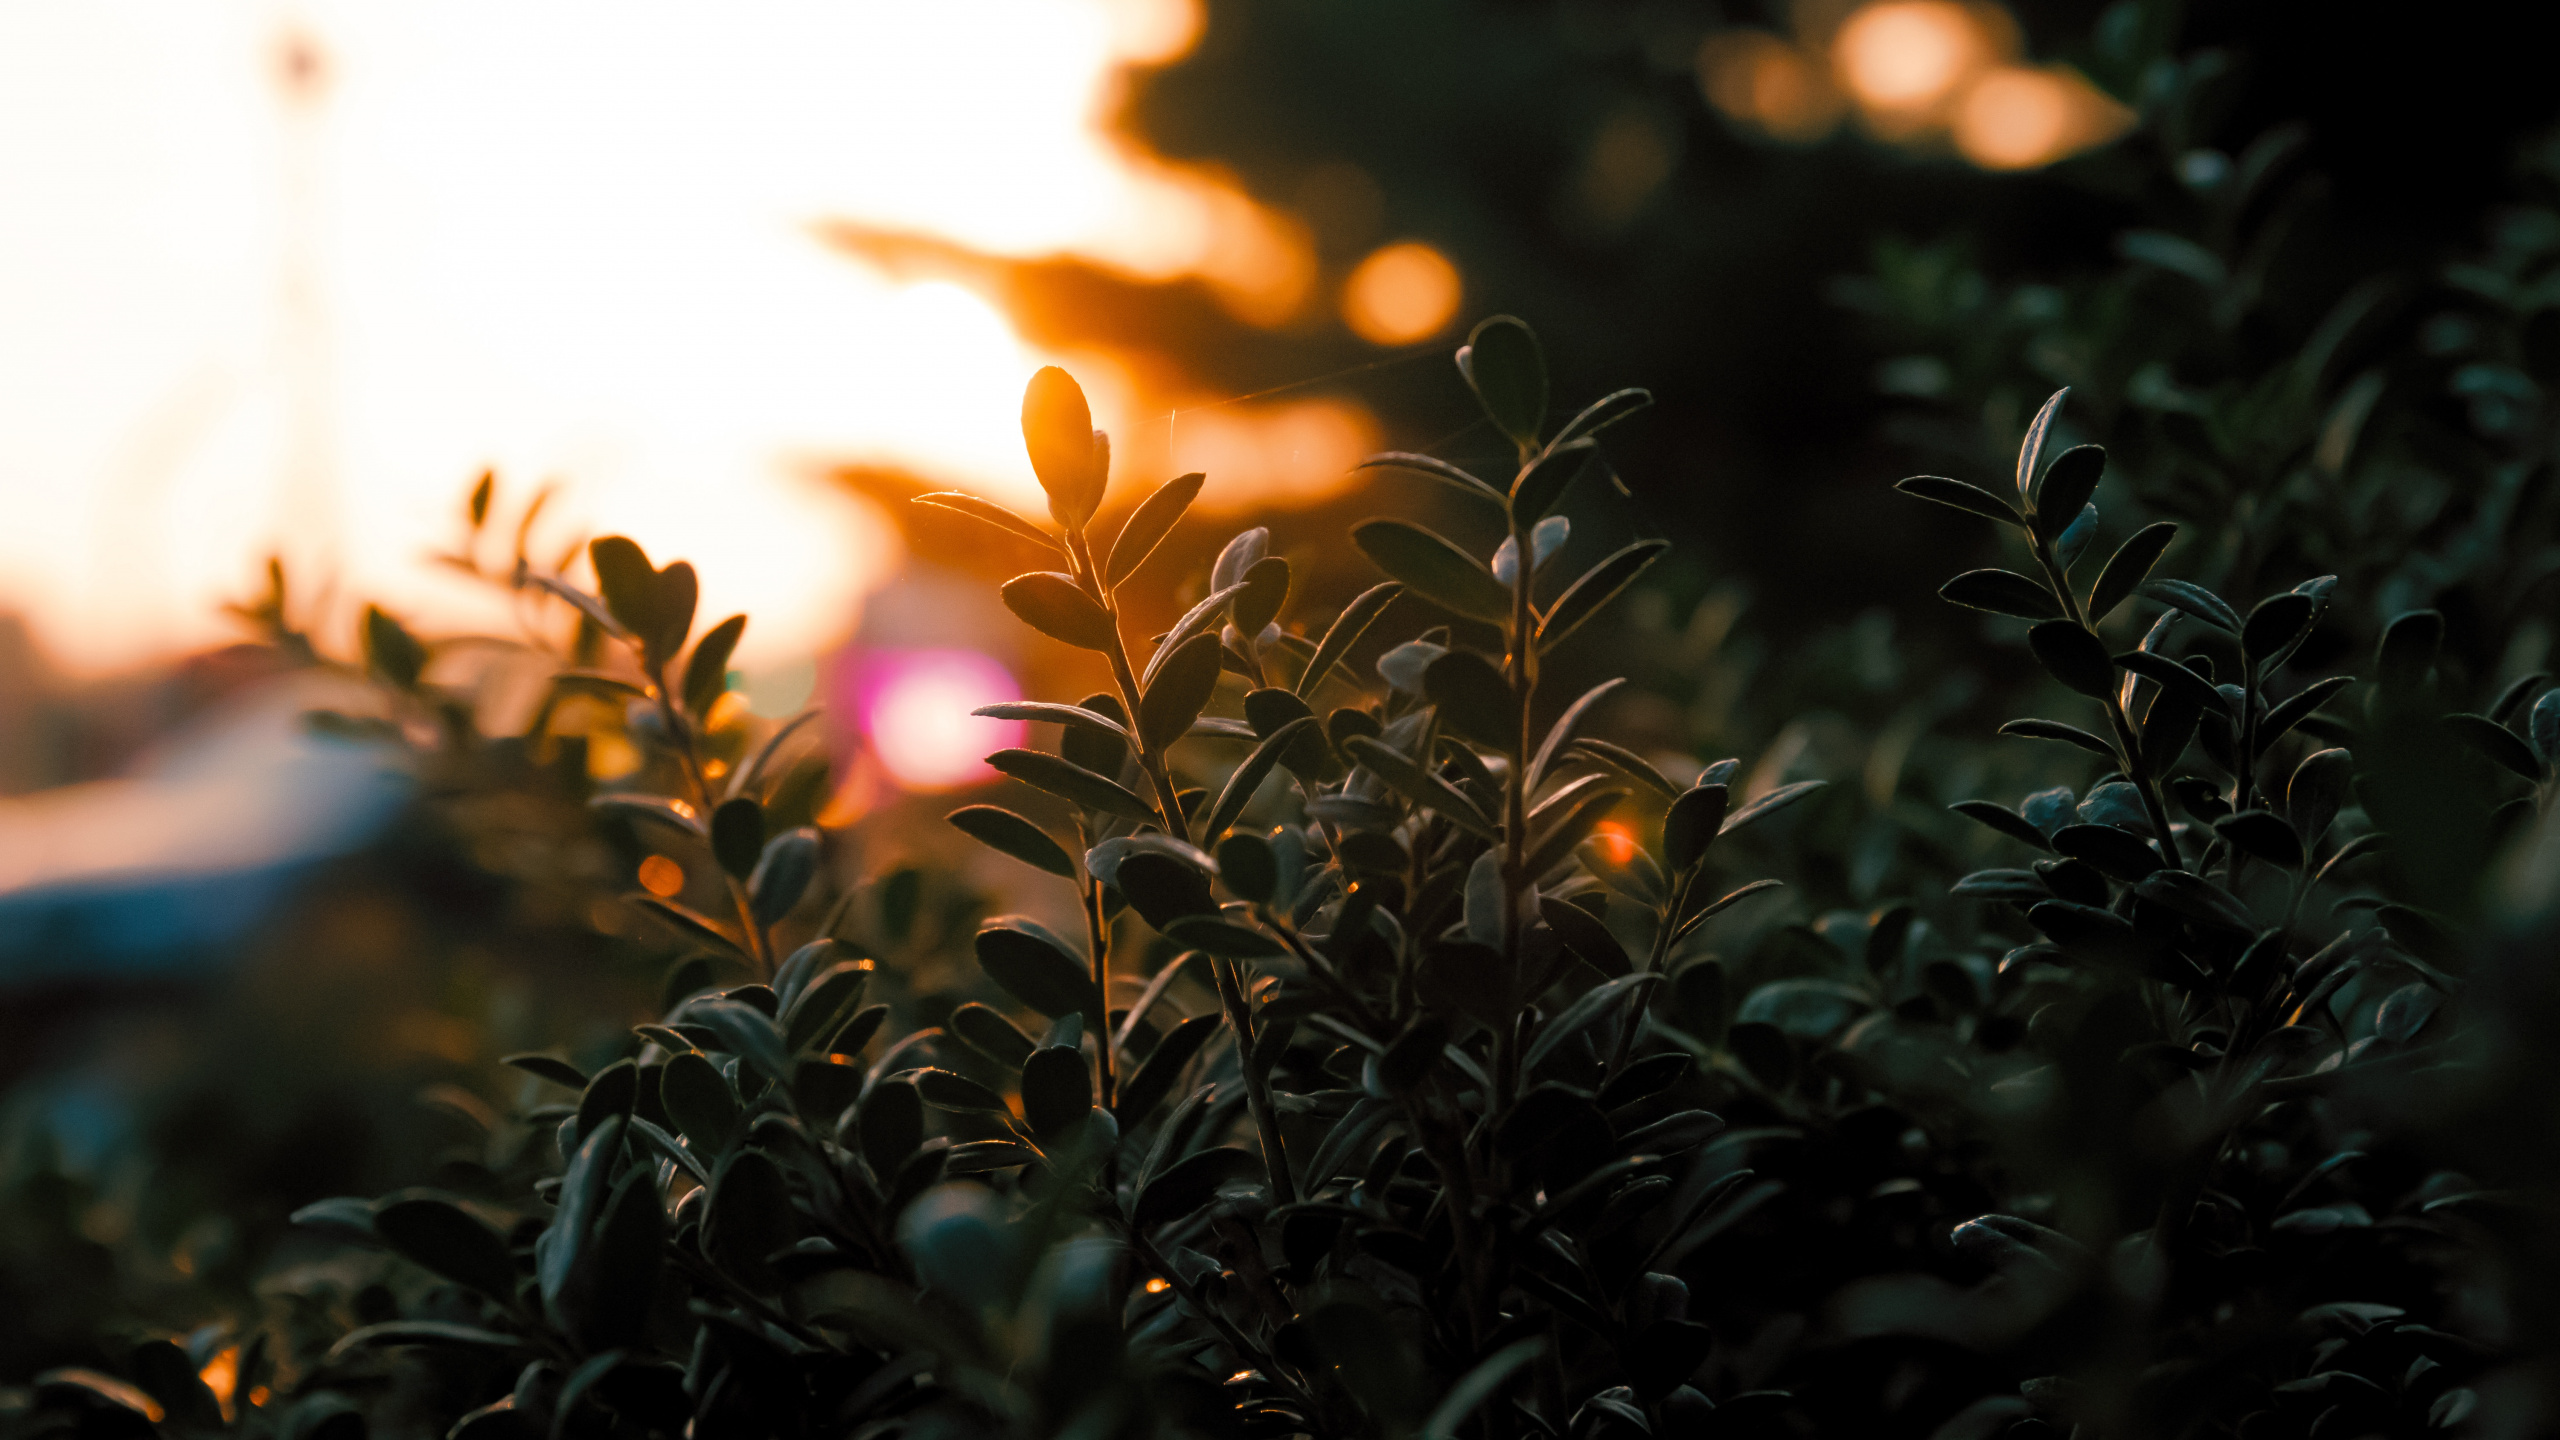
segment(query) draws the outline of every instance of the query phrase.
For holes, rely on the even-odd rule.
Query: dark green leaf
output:
[[[548,1055],[537,1053],[520,1053],[504,1057],[501,1063],[520,1070],[557,1085],[584,1092],[589,1078],[567,1062]]]
[[[2485,716],[2466,713],[2444,715],[2441,722],[2461,741],[2506,769],[2526,779],[2538,782],[2542,779],[2542,763],[2532,748],[2512,731]]]
[[[2031,503],[2033,496],[2033,483],[2037,475],[2045,442],[2062,405],[2070,391],[2066,387],[2055,392],[2040,408],[2025,434],[2018,457],[2015,481],[2021,504]]]
[[[2293,696],[2271,708],[2259,722],[2259,738],[2262,749],[2315,713],[2322,703],[2353,682],[2352,677],[2334,676],[2315,681]]]
[[[1188,610],[1161,639],[1141,673],[1142,686],[1151,685],[1158,670],[1193,636],[1212,633],[1217,628],[1218,616],[1244,589],[1243,583],[1239,582],[1214,590]]]
[[[2300,870],[2304,861],[2302,845],[2293,828],[2281,818],[2266,810],[2253,809],[2224,817],[2213,824],[2215,831],[2241,850],[2285,870]]]
[[[1401,520],[1371,519],[1352,527],[1352,540],[1377,566],[1408,589],[1459,614],[1499,623],[1508,616],[1512,597],[1485,565],[1433,531]]]
[[[1773,879],[1763,879],[1750,882],[1698,908],[1681,921],[1675,933],[1675,940],[1684,938],[1710,919],[1744,900],[1765,892],[1783,887],[1784,882]]]
[[[1010,579],[999,589],[1004,604],[1020,619],[1042,633],[1072,646],[1099,651],[1111,650],[1118,636],[1111,614],[1088,596],[1071,576],[1062,573],[1035,571]]]
[[[512,1351],[529,1349],[527,1342],[512,1335],[452,1322],[425,1320],[400,1320],[361,1327],[344,1335],[328,1350],[326,1358],[333,1362],[361,1349],[402,1345],[444,1345]]]
[[[2187,918],[2239,934],[2255,934],[2259,927],[2247,907],[2229,892],[2198,875],[2186,871],[2162,869],[2137,884],[2136,894]]]
[[[889,1006],[884,1003],[875,1003],[857,1011],[838,1028],[835,1034],[823,1041],[827,1053],[845,1057],[858,1057],[881,1028],[889,1013]]]
[[[946,1020],[944,1028],[965,1043],[1009,1069],[1019,1069],[1039,1044],[999,1012],[983,1004],[972,1002],[956,1008]]]
[[[1143,850],[1129,854],[1119,864],[1111,881],[1147,923],[1161,932],[1181,918],[1219,913],[1208,876],[1200,867],[1161,851]]]
[[[1046,832],[1015,812],[991,805],[973,805],[955,811],[946,817],[950,824],[993,849],[1053,875],[1073,879],[1077,868],[1062,846]]]
[[[1160,751],[1183,736],[1205,707],[1214,692],[1220,669],[1219,641],[1214,634],[1200,634],[1184,642],[1166,658],[1149,681],[1139,704],[1138,733],[1149,749]]]
[[[963,1113],[1010,1114],[1010,1108],[1001,1095],[967,1076],[935,1067],[925,1067],[907,1073],[905,1077],[925,1103],[939,1109]]]
[[[694,1002],[687,1010],[690,1018],[711,1028],[724,1048],[775,1084],[788,1084],[790,1067],[775,1020],[758,1007],[729,998]]]
[[[971,517],[1065,557],[1054,537],[1029,520],[997,504],[963,492],[936,492],[915,497],[914,503],[950,510]]]
[[[659,1080],[661,1106],[687,1140],[697,1156],[716,1157],[724,1151],[735,1133],[741,1110],[730,1085],[717,1066],[699,1052],[689,1050],[670,1057],[660,1069]]]
[[[2100,737],[2070,725],[2034,718],[2011,720],[1999,727],[1998,734],[2055,741],[2071,744],[2112,761],[2119,761],[2113,746]]]
[[[1969,898],[2007,901],[2023,905],[2031,905],[2053,897],[2051,889],[2032,870],[1996,868],[1973,872],[1959,879],[1951,888],[1951,894]]]
[[[620,1117],[608,1117],[580,1140],[576,1153],[571,1156],[556,1201],[556,1210],[537,1247],[537,1278],[545,1306],[556,1307],[615,1178],[624,1125]]]
[[[1501,489],[1452,464],[1428,455],[1410,452],[1386,452],[1366,457],[1355,469],[1387,468],[1408,470],[1440,480],[1477,499],[1501,503],[1504,494]]]
[[[1431,662],[1423,672],[1424,693],[1439,711],[1442,729],[1509,755],[1520,746],[1520,706],[1503,674],[1490,662],[1472,651],[1451,650]]]
[[[2078,860],[2119,881],[2130,883],[2144,878],[2162,867],[2161,857],[2151,845],[2126,830],[2103,824],[2074,824],[2061,827],[2052,838],[2052,848],[2065,856]]]
[[[762,1150],[747,1148],[731,1153],[717,1172],[708,1198],[703,1234],[703,1249],[722,1270],[754,1291],[771,1292],[780,1281],[766,1261],[792,1244],[800,1228],[791,1206],[787,1182],[779,1165]]]
[[[1562,864],[1627,795],[1623,790],[1612,788],[1579,795],[1561,815],[1542,828],[1533,827],[1533,841],[1523,867],[1525,875],[1540,876]]]
[[[2073,620],[2053,620],[2033,626],[2028,632],[2029,647],[2046,670],[2069,689],[2094,698],[2107,698],[2115,684],[2115,666],[2102,640]]]
[[[2070,522],[2052,542],[2053,556],[2058,567],[2067,574],[2076,565],[2094,540],[2099,522],[2099,509],[2093,504],[2084,504],[2077,517]]]
[[[2313,597],[2291,592],[2267,598],[2253,609],[2242,629],[2242,647],[2249,664],[2256,666],[2264,665],[2291,646],[2316,617],[2318,606]]]
[[[1541,651],[1552,649],[1611,601],[1669,548],[1667,540],[1643,540],[1630,544],[1598,563],[1576,580],[1541,617],[1537,630],[1537,642]]]
[[[1554,506],[1570,483],[1598,456],[1596,444],[1587,438],[1548,447],[1521,470],[1510,491],[1509,503],[1516,522],[1523,526],[1534,524]]]
[[[815,877],[822,841],[816,828],[802,825],[770,839],[748,881],[754,918],[765,927],[777,924],[797,906]]]
[[[2014,572],[1993,568],[1960,573],[1940,588],[1939,596],[1955,605],[2037,621],[2061,616],[2061,607],[2043,583]]]
[[[766,827],[762,807],[754,797],[742,796],[723,802],[712,814],[708,836],[714,856],[724,870],[742,881],[752,874],[761,859],[766,839]]]
[[[1279,760],[1299,738],[1312,732],[1317,722],[1312,715],[1304,715],[1289,721],[1263,739],[1230,776],[1211,807],[1203,836],[1217,837],[1237,822],[1250,799]]]
[[[2217,596],[2200,586],[2180,579],[2143,580],[2136,588],[2139,594],[2157,603],[2174,608],[2236,637],[2242,632],[2243,623],[2237,612]]]
[[[2329,748],[2311,754],[2298,765],[2289,780],[2285,795],[2286,814],[2307,847],[2316,846],[2350,796],[2354,769],[2351,754],[2343,748]]]
[[[1229,834],[1219,842],[1216,853],[1221,880],[1228,890],[1239,898],[1255,904],[1272,903],[1279,883],[1278,861],[1268,839],[1252,833]]]
[[[1601,919],[1567,900],[1546,896],[1539,900],[1539,913],[1563,944],[1606,978],[1615,978],[1632,973],[1633,964],[1623,948]]]
[[[2009,837],[2039,850],[2048,851],[2052,848],[2043,833],[2017,812],[1989,801],[1977,800],[1957,801],[1948,808]]]
[[[1247,640],[1254,640],[1276,619],[1289,594],[1291,573],[1289,563],[1281,557],[1266,556],[1247,568],[1241,580],[1242,588],[1232,603],[1231,620]]]
[[[1550,443],[1550,448],[1571,443],[1578,439],[1598,432],[1649,407],[1654,402],[1650,391],[1631,387],[1615,391],[1588,405],[1567,422]]]
[[[387,1202],[375,1210],[373,1232],[398,1253],[433,1272],[510,1306],[515,1302],[515,1269],[504,1239],[486,1225],[450,1202],[432,1198],[413,1198]]]
[[[1467,797],[1448,782],[1379,739],[1354,734],[1345,745],[1353,757],[1411,803],[1434,810],[1471,833],[1488,840],[1497,838],[1495,827]]]
[[[981,966],[992,981],[1030,1009],[1053,1018],[1080,1013],[1100,1032],[1100,996],[1083,960],[1020,920],[992,922],[978,932],[974,946]]]
[[[427,648],[397,620],[376,606],[368,605],[365,610],[362,636],[364,660],[367,672],[385,683],[401,689],[415,689],[429,657]]]
[[[1178,1082],[1181,1072],[1225,1023],[1221,1014],[1211,1013],[1185,1019],[1159,1042],[1136,1072],[1120,1086],[1113,1112],[1124,1133],[1142,1123]]]
[[[856,1105],[856,1122],[861,1153],[874,1174],[885,1187],[924,1142],[922,1099],[913,1085],[899,1079],[885,1079],[871,1087]]]
[[[639,545],[623,536],[607,536],[594,539],[588,547],[590,560],[597,577],[602,599],[617,622],[646,645],[654,643],[662,621],[657,606],[657,573]]]
[[[1824,788],[1827,782],[1819,780],[1807,780],[1780,786],[1756,798],[1723,818],[1717,834],[1728,834],[1754,823]]]
[[[987,757],[989,765],[1004,774],[1086,808],[1132,820],[1149,821],[1158,819],[1155,809],[1119,783],[1058,756],[1024,749],[1005,749]]]
[[[2164,691],[2177,691],[2201,711],[2227,713],[2227,702],[2213,683],[2188,666],[2157,652],[2136,650],[2112,657],[2114,664],[2161,686]]]
[[[1020,1085],[1025,1119],[1043,1144],[1054,1144],[1085,1119],[1093,1104],[1091,1078],[1081,1051],[1065,1046],[1051,1046],[1036,1050],[1022,1066]]]
[[[1526,1071],[1535,1072],[1569,1040],[1621,1008],[1641,1005],[1664,977],[1659,973],[1645,972],[1612,979],[1585,992],[1539,1029],[1526,1054],[1524,1064]]]
[[[1050,702],[1023,701],[993,704],[975,708],[970,713],[974,716],[1055,723],[1068,728],[1125,740],[1129,732],[1116,716],[1118,708],[1115,700],[1110,714],[1084,705],[1069,705]]]
[[[634,1060],[624,1059],[604,1067],[590,1081],[580,1100],[577,1113],[578,1133],[587,1134],[608,1115],[628,1117],[632,1112],[636,1098],[638,1068]]]
[[[1171,922],[1163,932],[1177,943],[1224,959],[1251,960],[1278,958],[1288,953],[1278,941],[1260,931],[1209,916],[1193,916]]]
[[[1719,834],[1729,806],[1730,794],[1727,785],[1697,785],[1678,796],[1666,811],[1663,829],[1663,859],[1675,874],[1688,871],[1704,858],[1712,841]]]
[[[1131,1215],[1134,1226],[1150,1227],[1189,1216],[1210,1202],[1221,1188],[1249,1180],[1259,1181],[1264,1173],[1259,1157],[1235,1147],[1217,1147],[1188,1156],[1148,1182],[1139,1195]]]
[[[952,1146],[946,1156],[945,1172],[954,1176],[982,1174],[1037,1162],[1041,1158],[1040,1151],[1018,1141],[1003,1139],[992,1139],[959,1143]]]
[[[1622,677],[1603,681],[1585,692],[1570,705],[1548,730],[1531,762],[1526,783],[1533,792],[1544,783],[1559,756],[1573,743],[1579,727],[1598,703],[1624,681]]]
[[[1937,476],[1912,476],[1897,482],[1894,488],[1904,493],[1994,520],[2024,526],[2024,519],[2014,506],[1988,491],[1963,481]]]
[[[2034,497],[2036,531],[2050,543],[2058,539],[2065,527],[2077,521],[2092,497],[2105,469],[2105,451],[2097,445],[2080,445],[2064,452],[2047,468]]]
[[[1582,737],[1573,742],[1572,750],[1631,779],[1665,799],[1675,798],[1679,791],[1658,769],[1631,750],[1613,743]]]
[[[2442,613],[2434,610],[2417,610],[2397,616],[2385,627],[2378,649],[2376,679],[2387,691],[2406,692],[2422,684],[2434,663],[2445,629]]]
[[[2122,543],[2101,571],[2090,592],[2088,616],[2091,625],[2101,622],[2141,585],[2175,536],[2178,528],[2173,522],[2162,521],[2145,527]]]
[[[713,628],[697,643],[685,669],[682,692],[686,706],[697,718],[707,715],[716,701],[726,692],[729,661],[747,625],[747,617],[741,614],[731,616]]]
[[[1533,332],[1524,322],[1504,314],[1481,321],[1471,332],[1468,343],[1457,352],[1457,364],[1485,413],[1503,433],[1524,447],[1537,444],[1548,399],[1548,378],[1542,352]]]
[[[1371,587],[1352,600],[1329,625],[1312,658],[1294,688],[1301,698],[1312,698],[1318,685],[1360,639],[1385,609],[1403,590],[1399,582],[1387,581]]]
[[[1105,590],[1114,590],[1137,570],[1169,534],[1199,494],[1205,482],[1205,474],[1196,472],[1180,476],[1159,487],[1131,513],[1117,536],[1103,566]]]
[[[600,1228],[572,1285],[586,1318],[577,1328],[578,1339],[590,1350],[639,1343],[648,1325],[662,1262],[666,1217],[659,1200],[656,1178],[648,1167],[635,1167],[619,1184],[607,1204]]]
[[[1082,725],[1071,725],[1061,730],[1058,752],[1066,761],[1102,776],[1119,777],[1130,754],[1127,739],[1127,716],[1116,696],[1107,692],[1096,692],[1085,697],[1074,708],[1100,716],[1119,728],[1115,732]]]
[[[797,1057],[822,1048],[860,1008],[862,996],[873,967],[868,960],[836,962],[808,981],[793,998],[782,1015],[786,1052]]]

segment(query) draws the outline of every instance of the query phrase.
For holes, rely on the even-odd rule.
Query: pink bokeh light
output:
[[[972,716],[975,707],[1021,699],[1021,688],[1009,670],[996,659],[974,650],[943,648],[875,648],[846,652],[834,666],[833,688],[836,712],[858,717],[859,740],[889,782],[909,792],[944,791],[984,783],[998,777],[983,757],[997,750],[1022,744],[1025,732],[1024,722]]]

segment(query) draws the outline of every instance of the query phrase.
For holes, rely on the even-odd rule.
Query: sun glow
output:
[[[271,551],[340,613],[374,598],[427,625],[503,625],[503,608],[419,560],[451,531],[469,477],[493,464],[517,496],[558,479],[545,543],[616,529],[700,569],[705,615],[752,610],[742,665],[804,658],[851,630],[862,596],[898,562],[882,517],[815,476],[837,461],[903,467],[941,483],[1018,496],[1031,484],[1014,419],[1026,376],[1061,357],[1088,374],[1107,362],[1038,353],[983,294],[947,281],[906,282],[847,260],[816,232],[831,217],[919,229],[1001,256],[1071,254],[1145,278],[1197,275],[1248,321],[1288,324],[1315,298],[1306,227],[1248,199],[1227,179],[1132,157],[1101,126],[1123,65],[1176,58],[1200,33],[1200,0],[990,0],[968,6],[790,0],[744,9],[620,3],[377,5],[348,0],[105,0],[0,9],[0,474],[0,608],[23,611],[64,663],[92,672],[235,636],[218,603],[245,594]],[[1098,419],[1115,428],[1152,424],[1169,407],[1101,376]],[[1278,408],[1228,416],[1230,430],[1268,422],[1307,451],[1310,416]]]

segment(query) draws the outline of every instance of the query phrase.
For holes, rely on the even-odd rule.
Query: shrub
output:
[[[1590,1436],[1789,1433],[2365,1435],[2461,1427],[2481,1402],[2472,1381],[2534,1333],[2490,1325],[2453,1278],[2502,1261],[2489,1152],[2429,1134],[2502,1093],[2465,1047],[2499,1027],[2461,1015],[2492,839],[2533,807],[2560,742],[2560,696],[2534,675],[2476,713],[2445,714],[2431,611],[2389,621],[2367,684],[2296,668],[2343,590],[2329,575],[2253,597],[2154,575],[2174,526],[2136,526],[2100,547],[2103,450],[2052,447],[2062,394],[2029,423],[2010,486],[1919,476],[1900,488],[2003,526],[2025,559],[1950,580],[1947,600],[2015,620],[2073,714],[2001,727],[2094,758],[2095,779],[2026,795],[1910,815],[1898,771],[1867,793],[1785,778],[1791,755],[1685,764],[1602,738],[1617,679],[1565,695],[1540,674],[1665,548],[1645,540],[1573,566],[1559,497],[1646,394],[1619,390],[1552,426],[1544,358],[1522,323],[1478,325],[1457,366],[1517,468],[1491,480],[1424,454],[1375,457],[1500,526],[1489,557],[1402,518],[1351,531],[1386,581],[1291,629],[1291,566],[1253,529],[1228,542],[1181,619],[1133,649],[1121,599],[1201,487],[1176,478],[1098,535],[1109,449],[1063,371],[1033,379],[1022,418],[1051,526],[964,495],[927,496],[1055,557],[1002,587],[1005,605],[1043,636],[1100,657],[1110,688],[991,712],[1056,727],[1057,745],[989,757],[1024,793],[954,811],[952,825],[1074,894],[1076,934],[1010,915],[975,928],[970,999],[925,1025],[923,877],[832,892],[789,724],[753,735],[721,701],[741,618],[695,633],[693,572],[610,537],[590,547],[594,594],[521,560],[504,578],[577,612],[555,695],[607,699],[644,763],[593,803],[709,877],[691,897],[635,896],[689,945],[665,1009],[600,1065],[515,1056],[561,1098],[494,1124],[482,1160],[442,1186],[311,1205],[298,1218],[371,1254],[343,1271],[354,1302],[135,1352],[131,1373],[40,1376],[13,1429],[741,1435],[844,1433]],[[365,662],[394,703],[348,733],[447,751],[477,743],[467,708],[427,680],[434,648],[369,612]],[[238,1341],[230,1396],[195,1377],[209,1348]],[[2157,610],[2134,645],[2106,638],[2133,605]],[[1394,644],[1379,630],[1416,613],[1436,623]],[[1908,893],[1849,909],[1891,877]]]

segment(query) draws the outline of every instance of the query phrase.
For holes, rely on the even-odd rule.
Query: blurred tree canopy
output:
[[[1780,143],[1728,121],[1701,98],[1697,59],[1707,35],[1741,26],[1786,32],[1837,23],[1850,4],[1685,3],[1681,0],[1372,4],[1218,0],[1196,49],[1176,64],[1135,77],[1122,120],[1142,142],[1170,158],[1228,166],[1256,197],[1307,219],[1329,281],[1378,244],[1412,236],[1443,249],[1465,276],[1464,314],[1533,313],[1557,360],[1560,394],[1590,390],[1600,356],[1654,379],[1662,411],[1621,442],[1646,528],[1673,531],[1708,574],[1738,574],[1793,625],[1835,621],[1923,580],[1930,565],[1871,491],[1910,462],[1882,421],[1907,403],[1879,390],[1879,340],[1832,282],[1870,267],[1880,240],[1955,241],[1991,285],[2088,275],[2118,264],[2117,235],[2180,211],[2179,158],[2204,149],[2235,157],[2278,127],[2300,125],[2307,141],[2296,163],[2315,178],[2290,226],[2253,345],[2266,356],[2291,350],[2339,292],[2362,275],[2425,270],[2481,242],[2485,211],[2512,193],[2517,146],[2560,113],[2560,94],[2540,73],[2556,29],[2548,8],[2508,5],[2027,3],[2013,7],[2027,58],[2069,64],[2137,110],[2181,62],[2218,67],[2200,125],[2173,137],[2147,121],[2122,141],[2039,171],[1989,174],[1948,155],[1878,143],[1849,122],[1810,146]],[[1195,372],[1240,394],[1376,357],[1320,311],[1305,327],[1257,336],[1194,314],[1196,343],[1155,331]],[[1467,418],[1437,361],[1362,375],[1354,387],[1400,443],[1432,440]],[[1639,134],[1651,155],[1611,159]]]

